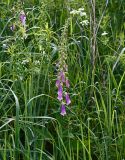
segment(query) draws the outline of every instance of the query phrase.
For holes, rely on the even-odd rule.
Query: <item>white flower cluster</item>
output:
[[[82,26],[90,24],[89,23],[89,21],[88,20],[84,20],[79,23],[82,25]]]
[[[74,10],[74,9],[69,13],[72,15],[77,15],[82,16],[80,17],[86,16],[86,12],[84,12],[84,8],[79,8],[78,10]]]
[[[79,16],[80,20],[80,24],[83,26],[87,26],[89,23],[89,21],[87,19],[87,15],[85,11],[84,12],[84,8],[80,8],[77,10],[74,9],[69,13],[74,16],[76,15]]]

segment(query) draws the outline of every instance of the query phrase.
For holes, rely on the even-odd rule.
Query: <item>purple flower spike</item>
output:
[[[56,80],[56,87],[59,87],[60,83],[60,80]]]
[[[58,99],[60,102],[63,98],[63,89],[61,85],[58,87]]]
[[[66,103],[68,106],[71,102],[70,98],[67,92],[65,97],[66,99]]]
[[[69,80],[67,78],[66,80],[66,87],[69,88],[70,86]]]
[[[65,82],[65,75],[63,71],[61,71],[60,74],[60,78],[62,82]]]
[[[59,113],[63,116],[66,115],[66,109],[64,104],[62,104],[61,109],[61,113]]]
[[[25,11],[21,11],[20,16],[20,20],[23,26],[27,25],[26,24],[26,16],[24,12]]]

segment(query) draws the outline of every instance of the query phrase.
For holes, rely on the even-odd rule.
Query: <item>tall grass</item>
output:
[[[125,157],[125,131],[124,126],[125,120],[124,116],[125,94],[124,90],[125,74],[124,70],[125,66],[124,61],[124,8],[125,6],[123,1],[109,1],[103,2],[92,0],[93,1],[79,0],[70,1],[64,0],[48,0],[38,1],[34,0],[24,1],[8,1],[0,1],[0,94],[0,159],[3,160],[123,160]],[[60,46],[62,42],[63,30],[67,24],[68,19],[67,36],[63,40],[65,45],[67,57],[66,62],[68,66],[68,77],[70,81],[70,87],[69,91],[71,99],[71,105],[67,107],[67,113],[64,117],[60,115],[60,104],[57,99],[57,89],[55,85],[57,74],[56,64],[59,60]],[[26,15],[26,28],[22,26],[19,16],[22,9]],[[73,11],[83,7],[87,17],[83,17],[77,14],[69,14]],[[83,25],[80,23],[85,20],[89,20],[89,24]],[[9,28],[13,25],[15,26],[14,32]]]

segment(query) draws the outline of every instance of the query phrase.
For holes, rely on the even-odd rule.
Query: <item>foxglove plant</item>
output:
[[[61,104],[61,110],[60,114],[63,116],[66,115],[66,106],[68,106],[71,102],[70,97],[68,92],[69,86],[70,88],[70,84],[67,74],[68,76],[68,67],[66,63],[67,58],[66,47],[66,38],[67,34],[68,20],[64,28],[61,38],[61,42],[59,50],[59,60],[57,64],[58,70],[56,84],[57,89],[58,87],[58,93],[57,91],[58,96],[57,98]]]

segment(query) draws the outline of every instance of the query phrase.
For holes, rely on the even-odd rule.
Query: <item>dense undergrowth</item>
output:
[[[125,17],[125,0],[110,0],[104,1],[94,0],[90,1],[84,0],[28,0],[24,1],[2,0],[0,2],[0,160],[121,160],[125,159],[125,94],[125,55],[124,41]],[[63,85],[64,92],[58,89],[56,82],[62,69],[68,79],[66,86],[63,81],[63,76],[60,83]],[[63,101],[65,94],[69,94],[70,101]],[[66,107],[61,110],[61,102]]]

